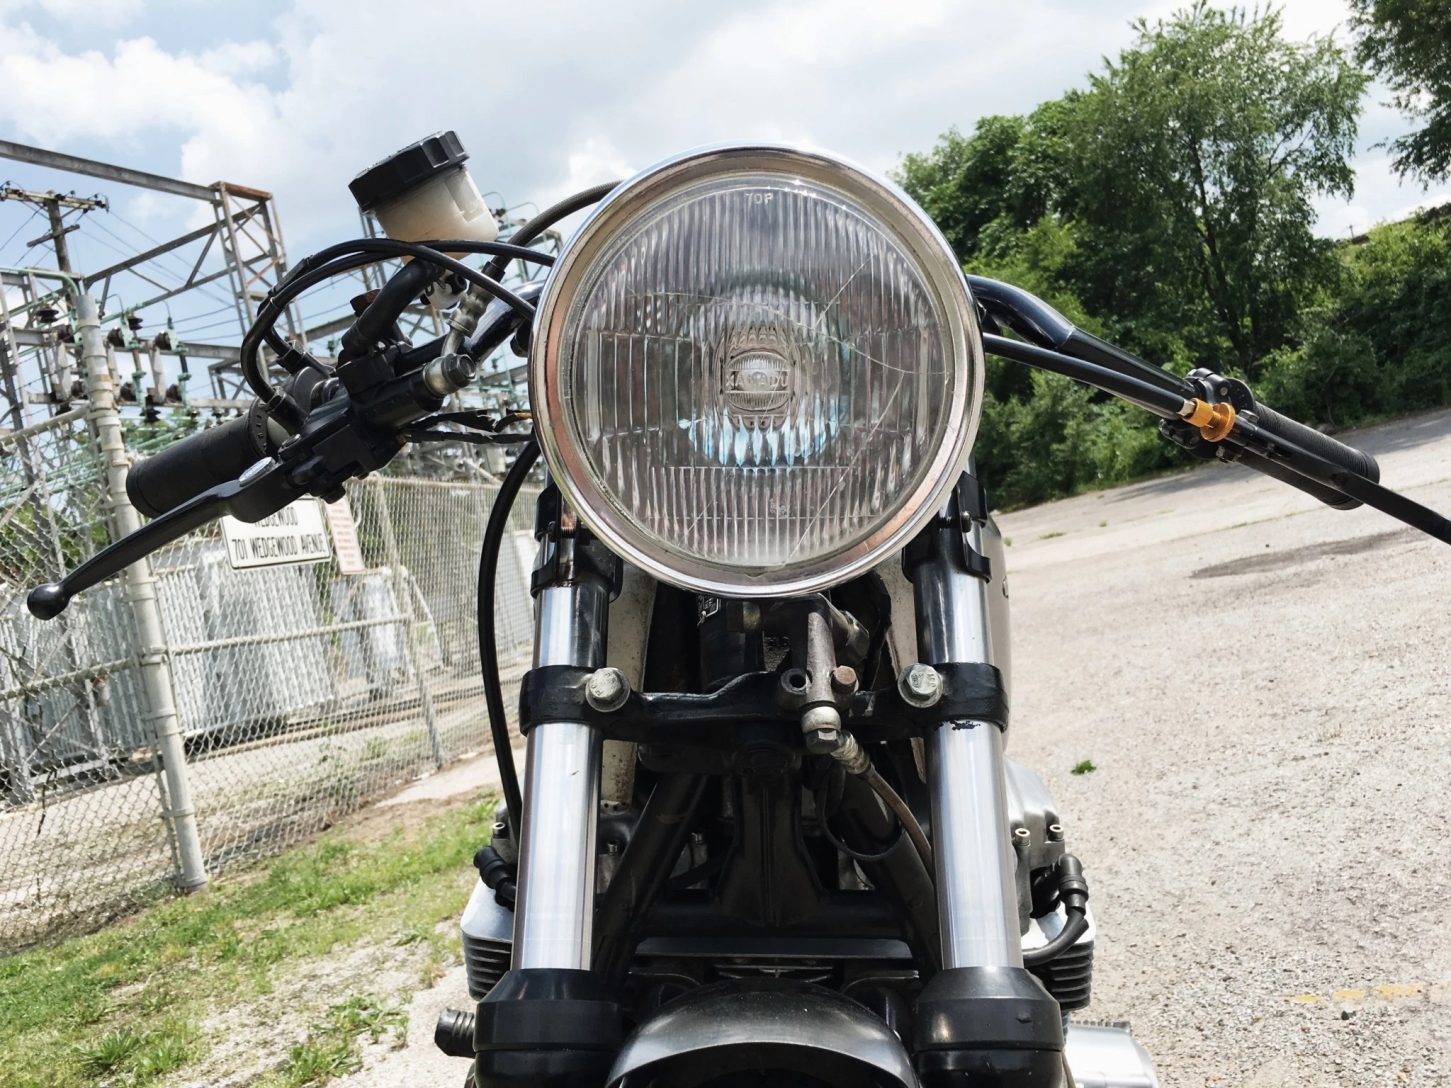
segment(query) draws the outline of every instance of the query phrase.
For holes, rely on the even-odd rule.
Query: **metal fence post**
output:
[[[386,481],[380,477],[378,484],[380,526],[396,593],[402,596],[398,603],[404,626],[404,647],[406,658],[415,675],[419,692],[420,704],[426,727],[435,766],[441,768],[446,761],[438,731],[434,705],[417,646],[415,627],[417,619],[414,597],[407,580],[407,570],[402,563],[391,513]]]
[[[152,567],[148,558],[127,567],[124,576],[127,597],[137,630],[140,652],[140,671],[150,717],[163,767],[168,807],[165,813],[179,861],[178,885],[183,892],[202,888],[208,880],[191,797],[184,747],[174,700],[172,676]],[[76,299],[82,362],[89,404],[87,416],[106,469],[107,503],[117,538],[140,528],[140,518],[124,491],[128,462],[120,416],[116,408],[114,387],[96,301],[80,293]]]

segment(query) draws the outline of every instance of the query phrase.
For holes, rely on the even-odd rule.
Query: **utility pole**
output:
[[[63,223],[65,211],[79,210],[82,215],[90,211],[109,208],[108,202],[100,197],[80,197],[72,193],[64,194],[54,191],[38,192],[7,185],[0,186],[0,201],[13,200],[33,205],[47,213],[51,232],[25,243],[31,247],[49,241],[54,249],[58,269],[69,276],[73,274],[66,236],[80,227],[77,222],[68,226]]]
[[[178,889],[188,893],[206,885],[208,879],[190,789],[184,743],[174,699],[174,687],[154,575],[149,558],[142,558],[126,568],[123,577],[139,643],[139,666],[148,712],[161,762],[167,807],[165,815],[179,861]],[[119,540],[136,532],[142,523],[126,492],[125,481],[129,463],[96,300],[82,293],[75,298],[80,359],[83,363],[89,403],[87,418],[103,459],[114,539]]]

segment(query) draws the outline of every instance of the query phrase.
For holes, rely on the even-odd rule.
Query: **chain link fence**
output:
[[[98,433],[118,419],[103,388],[88,406],[0,436],[0,949],[12,949],[58,933],[91,928],[166,891],[199,883],[187,860],[187,836],[200,844],[201,878],[299,842],[371,800],[464,755],[488,750],[475,623],[478,547],[497,487],[471,447],[435,446],[389,473],[353,483],[333,536],[351,514],[357,550],[315,562],[234,569],[220,528],[201,530],[151,556],[148,606],[131,580],[119,577],[77,597],[58,619],[41,624],[25,610],[25,591],[73,567],[112,540],[122,497],[108,475]],[[497,628],[507,705],[513,706],[532,642],[532,607],[528,591],[534,495],[526,491],[516,505],[500,565]],[[130,419],[121,428],[130,452],[174,438],[178,429]],[[162,646],[144,646],[137,619],[141,606],[159,610]],[[164,676],[181,744],[165,744],[170,709],[148,684]],[[184,783],[194,816],[169,798],[168,783]],[[166,751],[180,752],[179,766],[165,767]]]

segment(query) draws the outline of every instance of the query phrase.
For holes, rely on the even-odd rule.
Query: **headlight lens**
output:
[[[894,188],[831,157],[779,148],[741,147],[694,152],[637,176],[606,199],[567,247],[541,300],[530,369],[536,428],[556,479],[587,524],[613,549],[657,577],[700,593],[776,597],[821,589],[860,572],[906,541],[943,501],[971,450],[981,398],[981,347],[970,298],[950,250],[922,213]]]

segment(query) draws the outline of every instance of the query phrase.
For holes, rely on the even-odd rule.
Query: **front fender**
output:
[[[843,995],[815,985],[776,980],[726,982],[696,990],[666,1005],[632,1034],[618,1055],[607,1082],[609,1088],[643,1088],[664,1083],[676,1088],[698,1088],[734,1074],[765,1071],[798,1075],[802,1085],[829,1085],[835,1088],[920,1088],[911,1060],[897,1035],[878,1017]]]

